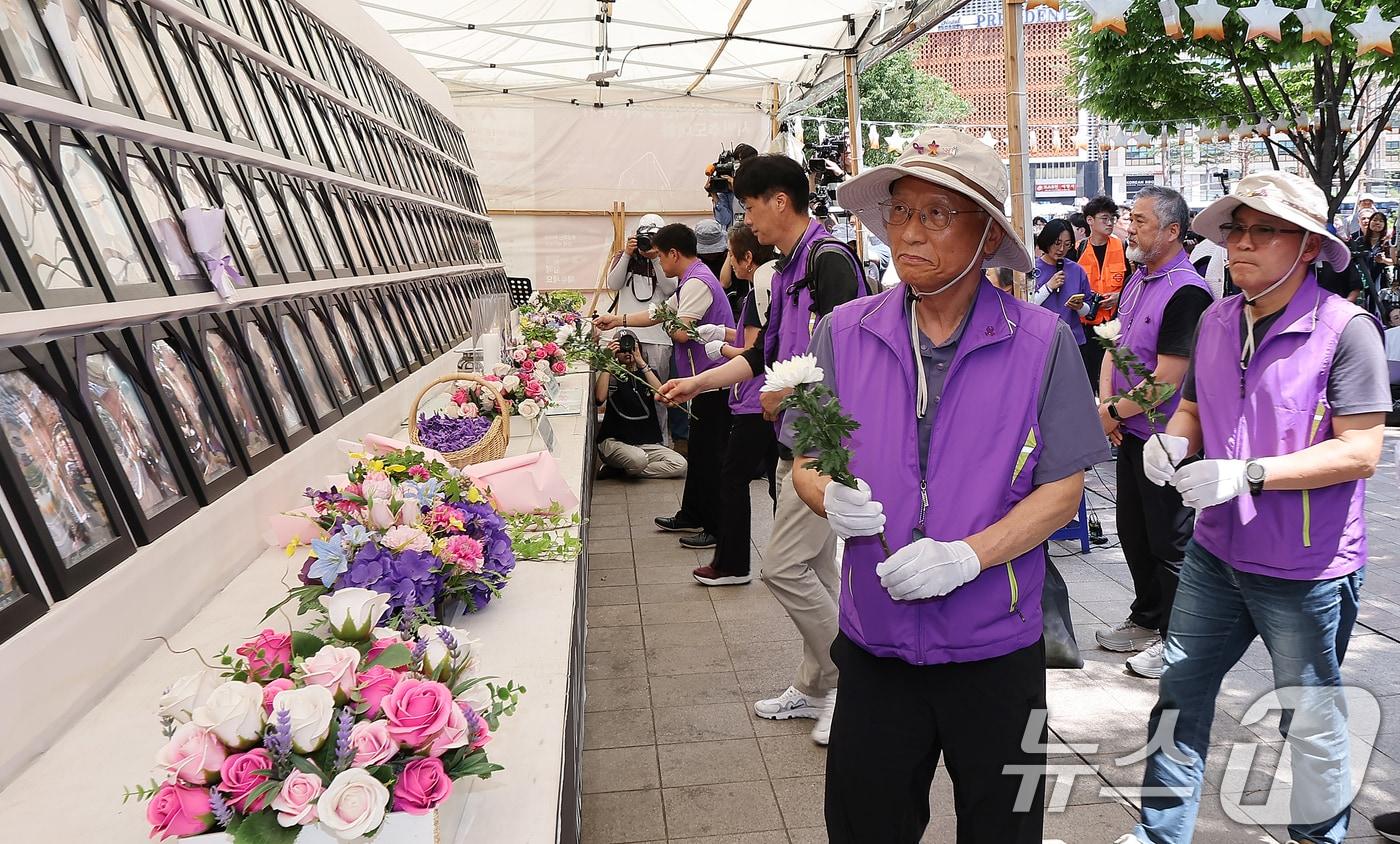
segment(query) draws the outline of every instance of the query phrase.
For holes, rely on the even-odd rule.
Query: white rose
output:
[[[519,388],[521,381],[519,377],[515,375],[509,375],[503,378],[501,385],[504,391],[508,392],[512,392]]]
[[[534,362],[533,368],[536,373],[549,373],[550,363],[541,359]]]
[[[383,627],[375,627],[372,631],[372,638],[374,641],[385,640],[390,640],[396,642],[404,641],[402,634],[397,630],[393,628]]]
[[[527,419],[534,419],[539,415],[540,409],[539,405],[532,399],[524,399],[517,406],[517,412],[520,417]]]
[[[386,787],[362,768],[350,768],[336,776],[317,801],[317,813],[320,823],[340,841],[350,841],[366,835],[380,826],[383,821],[390,795]]]
[[[800,355],[774,364],[766,369],[765,382],[760,392],[775,392],[795,387],[799,385],[820,383],[824,376],[823,370],[818,366],[814,355]]]
[[[445,417],[452,418],[461,418],[463,415],[463,410],[461,406],[455,403],[449,402],[444,408],[442,412]]]
[[[560,325],[556,330],[556,344],[562,347],[568,342],[573,335],[576,329],[572,326],[566,325]]]
[[[228,681],[213,690],[203,705],[195,708],[192,714],[192,723],[210,730],[224,745],[237,750],[247,749],[260,740],[265,721],[262,687],[256,683]]]
[[[338,702],[343,703],[354,689],[361,655],[356,648],[325,645],[314,655],[304,660],[300,666],[305,684],[325,687],[331,691]]]
[[[421,665],[422,673],[429,678],[440,681],[444,680],[451,671],[453,661],[451,653],[445,643],[435,635],[426,637],[424,653]]]
[[[157,704],[159,717],[170,718],[175,724],[183,724],[189,722],[195,709],[205,703],[211,692],[220,682],[219,676],[209,671],[199,671],[176,679],[160,697]]]
[[[502,362],[494,365],[492,368],[492,374],[502,378],[512,372],[512,368],[510,364]]]
[[[326,610],[331,631],[336,637],[345,641],[362,641],[368,639],[373,626],[384,614],[388,607],[390,595],[363,588],[347,588],[320,597],[319,601]]]
[[[1120,338],[1122,330],[1120,320],[1116,318],[1108,322],[1095,326],[1094,329],[1095,334],[1100,337],[1116,343]]]
[[[542,385],[546,386],[551,382],[553,377],[547,367],[543,369],[537,369],[535,376],[536,380]],[[544,363],[542,361],[538,363]]]
[[[325,687],[312,685],[299,689],[292,689],[279,692],[273,699],[274,721],[276,712],[285,709],[290,713],[293,748],[300,753],[314,752],[323,745],[327,737],[335,706],[332,692]]]

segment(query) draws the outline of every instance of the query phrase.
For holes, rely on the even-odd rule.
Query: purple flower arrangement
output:
[[[420,414],[418,421],[418,441],[423,445],[442,452],[452,452],[464,450],[476,444],[486,435],[492,423],[492,418],[482,416],[456,417]]]

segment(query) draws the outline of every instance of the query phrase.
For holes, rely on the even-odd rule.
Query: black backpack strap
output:
[[[805,287],[814,289],[815,279],[815,261],[822,253],[841,252],[851,264],[859,286],[859,295],[869,295],[874,292],[869,288],[869,281],[866,277],[862,263],[857,255],[847,243],[835,237],[827,236],[811,242],[807,248],[805,274],[792,288],[791,292],[795,299],[798,291]]]

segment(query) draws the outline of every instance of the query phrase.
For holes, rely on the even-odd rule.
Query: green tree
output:
[[[1400,59],[1372,53],[1358,59],[1355,39],[1345,27],[1362,19],[1371,3],[1332,3],[1334,43],[1327,47],[1302,40],[1301,26],[1293,15],[1284,20],[1282,44],[1262,37],[1246,41],[1247,22],[1234,10],[1225,17],[1225,41],[1192,40],[1192,20],[1183,7],[1179,13],[1186,36],[1177,41],[1166,38],[1158,4],[1138,1],[1127,14],[1128,35],[1120,36],[1110,31],[1090,33],[1090,14],[1076,4],[1071,10],[1072,29],[1067,44],[1075,69],[1068,83],[1087,109],[1110,121],[1131,126],[1164,121],[1177,126],[1217,123],[1243,114],[1248,125],[1282,116],[1291,118],[1289,131],[1265,139],[1271,165],[1296,160],[1329,199],[1329,218],[1350,193],[1400,101]],[[1306,134],[1293,126],[1293,115],[1318,111],[1318,126]],[[1388,18],[1400,17],[1400,0],[1379,0],[1380,11]],[[1301,8],[1303,0],[1286,0],[1281,4]],[[1354,128],[1342,133],[1344,121]]]
[[[945,81],[915,67],[912,47],[893,54],[862,72],[858,79],[861,119],[867,121],[885,121],[914,124],[925,123],[956,122],[965,118],[971,111],[971,105],[954,93]],[[893,127],[882,126],[877,128],[882,145],[875,149],[866,149],[862,161],[866,168],[895,160],[896,154],[883,145],[893,131]],[[846,97],[843,91],[816,105],[809,113],[818,116],[844,119],[847,115]],[[816,129],[809,127],[807,141],[816,142]],[[865,149],[867,138],[856,140],[860,148]]]

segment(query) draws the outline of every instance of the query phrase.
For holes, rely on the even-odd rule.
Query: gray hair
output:
[[[1181,193],[1168,187],[1157,185],[1147,185],[1140,189],[1134,197],[1134,201],[1144,198],[1152,198],[1154,202],[1154,212],[1160,227],[1165,228],[1174,223],[1179,225],[1178,241],[1183,240],[1190,227],[1191,220],[1189,207]]]

